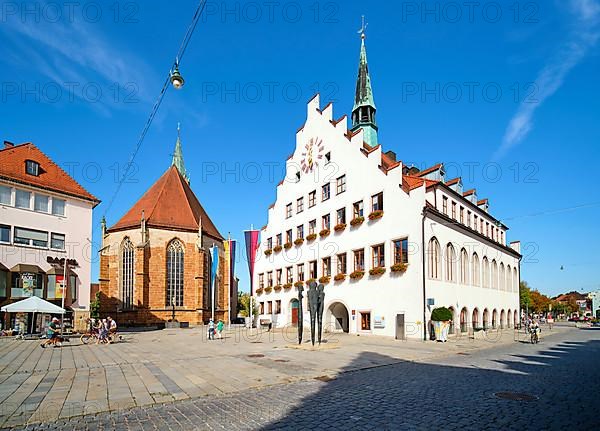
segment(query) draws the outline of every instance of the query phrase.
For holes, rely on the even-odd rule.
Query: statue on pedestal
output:
[[[304,290],[303,286],[299,286],[298,289],[298,341],[300,345],[302,343],[303,333],[303,292]]]

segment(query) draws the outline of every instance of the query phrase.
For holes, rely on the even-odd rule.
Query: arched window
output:
[[[480,284],[480,264],[478,256],[475,252],[473,255],[472,262],[472,271],[471,280],[473,285],[475,286],[479,286]]]
[[[479,312],[477,308],[476,307],[473,311],[472,316],[472,327],[473,329],[477,329],[480,328],[479,319]]]
[[[490,271],[489,262],[486,256],[483,259],[483,267],[482,274],[483,272],[482,286],[486,288],[490,287],[489,283],[490,281]]]
[[[507,265],[506,273],[506,277],[505,281],[506,285],[506,290],[510,292],[514,291],[513,290],[512,281],[512,273],[511,266],[509,265]]]
[[[183,306],[184,274],[184,253],[183,246],[179,240],[175,239],[167,246],[167,269],[166,267],[167,278],[166,306]]]
[[[483,328],[486,329],[489,327],[489,312],[487,308],[483,310],[483,319],[482,324],[483,322]]]
[[[461,310],[460,317],[460,329],[461,333],[467,332],[468,320],[468,312],[466,307],[465,307]]]
[[[520,289],[517,272],[517,267],[513,268],[513,288],[515,292],[519,292],[520,290]]]
[[[494,309],[492,313],[492,328],[496,329],[498,326],[498,313],[496,309]]]
[[[460,270],[460,282],[463,284],[468,284],[469,270],[469,258],[467,253],[464,247],[461,251]]]
[[[133,308],[134,302],[134,247],[130,239],[126,237],[121,244],[120,269],[120,280],[122,309],[129,310]]]
[[[448,243],[446,247],[446,260],[445,264],[446,270],[446,281],[456,282],[456,255],[455,250],[452,244]]]
[[[492,269],[491,278],[492,276],[491,285],[492,289],[498,289],[498,267],[497,263],[494,258],[492,262]]]
[[[441,275],[441,270],[440,247],[439,243],[435,237],[429,241],[428,254],[428,263],[429,277],[433,279],[440,279]]]
[[[501,263],[500,266],[500,273],[499,284],[500,282],[499,289],[502,290],[506,290],[505,279],[505,268],[503,263]]]

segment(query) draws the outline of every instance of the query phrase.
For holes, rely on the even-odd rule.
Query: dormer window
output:
[[[31,160],[26,160],[26,173],[30,175],[37,176],[39,176],[39,163],[36,162]]]

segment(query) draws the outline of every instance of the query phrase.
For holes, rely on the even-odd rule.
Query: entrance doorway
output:
[[[334,332],[342,332],[349,333],[349,314],[347,309],[345,305],[340,302],[336,302],[331,304],[327,311],[326,320],[326,328],[323,328],[327,331]]]
[[[371,313],[369,312],[360,312],[361,318],[360,325],[361,323],[361,330],[364,331],[370,331],[371,329]]]
[[[291,322],[292,326],[296,327],[298,326],[299,316],[299,303],[298,299],[293,299],[290,303],[291,309]]]

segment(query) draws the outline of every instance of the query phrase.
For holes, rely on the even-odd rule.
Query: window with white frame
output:
[[[372,211],[383,211],[383,191],[372,196]]]
[[[329,199],[330,197],[330,184],[328,183],[322,186],[322,201],[325,201]]]
[[[461,250],[460,265],[460,282],[463,284],[468,284],[469,270],[469,257],[467,252],[464,248]]]
[[[6,243],[10,243],[11,241],[11,227],[7,225],[0,225],[0,242]]]
[[[282,276],[283,272],[282,269],[277,269],[276,272],[276,280],[275,282],[277,286],[281,286],[282,284]]]
[[[38,212],[42,212],[47,213],[49,212],[49,197],[45,195],[41,195],[36,193],[34,196],[34,210]]]
[[[346,190],[346,177],[347,176],[343,175],[336,179],[336,194],[338,195],[345,192]]]
[[[286,283],[293,283],[293,266],[292,268],[291,266],[286,268]]]
[[[286,205],[286,219],[288,219],[292,217],[292,204],[290,203]]]
[[[327,214],[322,217],[322,229],[330,229],[330,216],[331,215]]]
[[[18,208],[29,209],[31,208],[31,193],[27,191],[17,189],[16,192],[15,206]]]
[[[311,220],[309,223],[309,235],[315,234],[316,232],[316,220]]]
[[[385,267],[385,249],[384,244],[377,244],[379,245],[372,246],[372,268]]]
[[[327,277],[331,276],[331,257],[327,257],[322,259],[322,275],[326,277]]]
[[[479,258],[477,254],[478,253],[473,253],[472,261],[471,276],[471,281],[472,285],[477,286],[481,285],[480,284],[480,265]]]
[[[365,268],[364,263],[364,249],[359,249],[354,251],[354,271],[364,271]]]
[[[448,198],[445,196],[443,196],[442,204],[442,208],[443,214],[448,215]]]
[[[308,202],[309,208],[314,207],[316,204],[316,190],[310,192],[308,196],[309,196],[309,200]]]
[[[346,209],[344,208],[340,208],[342,209],[338,209],[336,213],[337,219],[337,224],[346,224]]]
[[[315,260],[309,262],[309,279],[316,279],[317,277],[317,261]]]
[[[273,248],[273,244],[272,237],[269,237],[267,240],[267,244],[266,246],[268,250],[271,250]]]
[[[353,205],[353,216],[354,218],[363,217],[364,215],[363,200],[356,202]]]
[[[273,287],[273,273],[274,272],[271,271],[267,272],[267,287]]]
[[[292,229],[290,229],[286,231],[286,242],[287,244],[291,244],[293,240],[293,234]]]
[[[448,243],[446,247],[446,281],[456,282],[456,255],[455,250],[452,244]]]
[[[394,240],[393,242],[394,264],[408,264],[408,238],[404,238],[402,239]]]
[[[33,246],[38,247],[48,247],[48,232],[39,231],[30,229],[14,227],[14,243],[17,244]]]
[[[65,214],[66,201],[61,199],[56,198],[52,198],[52,214],[55,215],[60,216],[64,216]]]
[[[275,246],[282,246],[282,234],[280,233],[281,234],[277,234],[276,237]]]
[[[347,255],[346,253],[342,253],[337,255],[337,273],[340,274],[346,274],[347,272]]]
[[[301,226],[297,226],[297,239],[304,239],[304,225],[299,225]]]
[[[304,268],[304,264],[298,264],[297,267],[297,273],[298,281],[304,281],[305,279]]]
[[[61,250],[65,250],[65,236],[64,234],[56,233],[51,233],[51,248],[54,249]]]
[[[262,289],[264,288],[264,273],[260,273],[262,274],[259,274],[259,288]]]
[[[12,205],[12,189],[9,187],[0,185],[0,204],[8,205]]]
[[[35,176],[39,176],[40,170],[40,168],[39,163],[32,160],[26,160],[26,166],[25,166],[27,174]]]
[[[297,213],[302,213],[304,209],[304,202],[303,197],[297,199]]]
[[[482,285],[485,289],[490,287],[489,283],[490,281],[490,269],[489,262],[487,258],[488,257],[484,257],[482,261]]]

